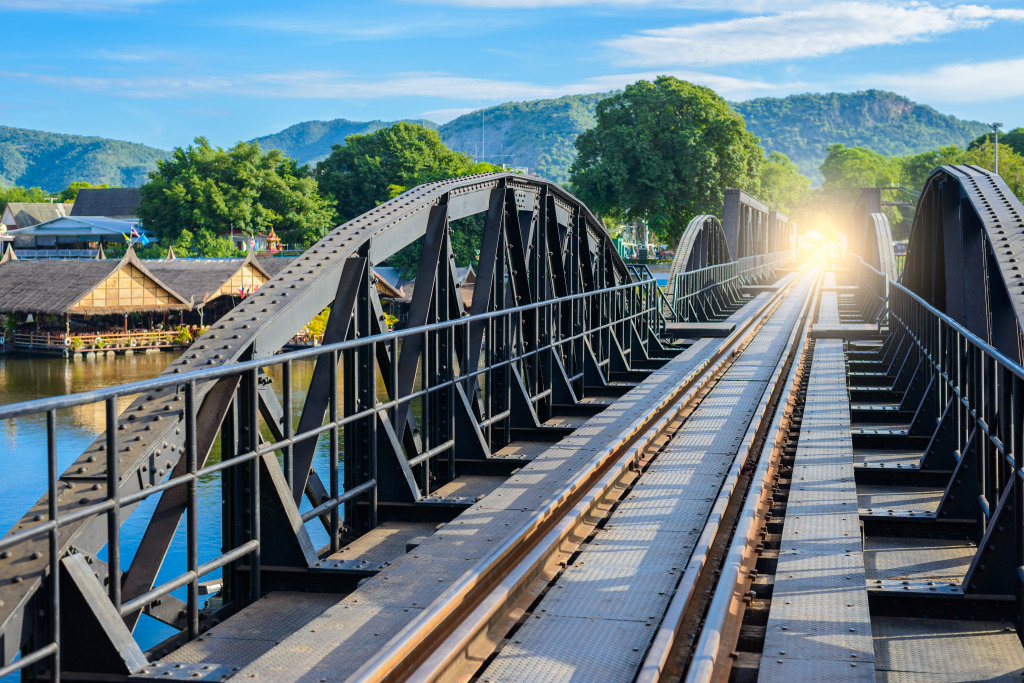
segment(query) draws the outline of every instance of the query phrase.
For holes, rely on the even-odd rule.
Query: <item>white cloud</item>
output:
[[[997,9],[976,5],[940,7],[927,3],[888,4],[854,1],[837,3],[821,3],[817,6],[752,17],[650,30],[612,40],[606,43],[620,54],[622,63],[639,66],[700,65],[764,62],[821,56],[869,46],[915,42],[958,30],[983,28],[998,20],[1024,22],[1024,9]]]
[[[1024,58],[983,62],[947,64],[926,72],[898,74],[880,74],[864,76],[864,83],[897,91],[914,99],[926,99],[951,102],[983,102],[1003,100],[1024,96]]]
[[[653,79],[663,72],[630,73],[601,76],[561,85],[543,85],[520,81],[507,81],[464,77],[441,73],[400,73],[373,80],[333,71],[305,71],[221,76],[112,78],[95,76],[58,76],[26,73],[0,72],[2,76],[32,80],[50,85],[136,98],[163,99],[185,98],[209,94],[296,99],[327,99],[350,100],[396,97],[427,97],[469,101],[490,101],[525,100],[547,98],[617,89],[641,79]],[[740,97],[792,89],[796,84],[781,85],[697,72],[669,71],[669,75],[707,86],[728,97]]]

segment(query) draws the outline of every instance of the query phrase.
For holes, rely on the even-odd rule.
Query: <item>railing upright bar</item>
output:
[[[262,458],[257,457],[250,462],[251,486],[250,537],[255,543],[250,562],[250,598],[253,602],[261,597],[261,478]],[[259,368],[255,367],[247,372],[248,414],[244,419],[248,422],[248,450],[255,454],[259,449],[260,434],[259,427],[258,377]]]
[[[54,409],[46,412],[47,450],[48,516],[54,526],[48,535],[49,545],[49,609],[48,622],[52,642],[57,646],[54,650],[50,662],[50,680],[59,683],[61,677],[60,636],[60,574],[59,531],[57,487],[58,478],[56,436],[56,417]]]
[[[198,551],[198,483],[196,473],[198,464],[196,425],[195,383],[191,381],[185,384],[185,445],[186,471],[191,477],[187,484],[186,495],[186,509],[187,571],[197,574],[196,578],[188,584],[187,595],[187,637],[190,641],[199,636]]]
[[[289,441],[294,437],[293,414],[293,402],[292,381],[293,369],[292,362],[289,358],[282,366],[282,375],[283,415],[282,430],[285,440],[289,442],[283,449],[283,462],[284,472],[289,491],[294,491],[294,462],[293,458],[294,452],[293,446]]]
[[[116,609],[120,610],[121,605],[120,546],[119,462],[118,453],[119,448],[117,435],[118,401],[117,396],[106,398],[105,409],[107,482],[107,499],[113,503],[107,514],[108,560],[108,589],[111,601]]]
[[[339,442],[338,409],[339,396],[338,383],[338,372],[339,362],[338,351],[331,351],[330,362],[330,394],[328,420],[331,426],[329,433],[329,469],[330,489],[329,494],[332,499],[336,499],[339,494]],[[330,541],[330,550],[332,554],[338,552],[340,540],[340,517],[339,508],[336,506],[331,508],[330,519],[331,536]],[[345,377],[345,381],[351,381],[352,378]]]

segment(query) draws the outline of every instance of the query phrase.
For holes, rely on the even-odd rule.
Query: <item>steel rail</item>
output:
[[[801,310],[800,318],[803,322],[794,326],[787,343],[786,350],[778,362],[760,403],[763,412],[758,419],[752,421],[729,473],[682,580],[643,663],[636,683],[657,683],[677,642],[682,619],[693,597],[700,575],[710,569],[717,569],[718,576],[685,679],[688,683],[711,680],[717,666],[721,642],[727,621],[737,616],[730,611],[741,576],[742,565],[753,549],[756,526],[766,494],[770,492],[769,475],[783,438],[785,407],[792,398],[801,361],[806,349],[812,317],[810,313],[820,288],[821,272]],[[722,531],[729,531],[721,526],[726,508],[737,494],[747,496],[739,514],[727,556],[721,566],[713,567],[707,564],[712,542]],[[737,490],[740,473],[756,455],[760,455],[748,491]],[[758,453],[754,453],[758,432],[765,434]],[[765,420],[772,421],[765,432]],[[765,410],[771,404],[774,412]]]
[[[719,370],[735,361],[739,348],[750,338],[797,283],[795,278],[767,301],[745,322],[734,331],[711,357],[692,372],[646,414],[635,419],[624,432],[622,438],[601,451],[545,506],[536,512],[526,524],[461,577],[388,642],[386,646],[352,675],[349,681],[435,680],[454,665],[494,616],[499,613],[523,583],[538,575],[545,558],[556,552],[566,537],[635,461],[638,454],[660,434],[671,419],[689,404],[698,393],[716,378]]]

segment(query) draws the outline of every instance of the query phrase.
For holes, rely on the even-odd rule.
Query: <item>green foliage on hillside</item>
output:
[[[340,118],[328,121],[316,120],[303,122],[293,125],[275,134],[259,137],[251,141],[257,143],[265,150],[277,149],[297,160],[300,165],[314,165],[330,156],[333,145],[340,144],[350,135],[365,134],[393,125],[396,121],[384,121],[378,120],[363,122]],[[438,124],[424,120],[406,120],[407,123],[412,123],[436,129]]]
[[[731,105],[745,118],[749,130],[760,136],[766,151],[782,151],[806,173],[816,180],[822,180],[817,168],[825,161],[830,145],[840,143],[846,146],[864,147],[884,155],[899,156],[914,154],[952,144],[963,146],[988,129],[987,125],[974,121],[964,121],[942,114],[927,106],[917,104],[897,94],[876,90],[848,94],[833,93],[796,95],[783,98],[761,98]]]
[[[166,243],[177,243],[184,231],[192,232],[200,239],[206,229],[213,235],[228,233],[231,229],[250,235],[274,229],[287,242],[310,244],[320,237],[323,229],[334,225],[335,213],[330,201],[321,197],[307,166],[298,167],[295,161],[275,149],[265,153],[258,144],[240,142],[228,151],[212,146],[201,136],[188,149],[176,148],[169,159],[158,162],[158,169],[141,189],[142,199],[139,214],[145,225]]]
[[[576,157],[575,141],[580,134],[596,125],[596,104],[613,93],[596,93],[592,94],[567,96],[554,99],[507,103],[466,114],[440,126],[439,131],[447,146],[495,164],[529,168],[543,177],[562,183],[568,179],[569,169]]]
[[[581,200],[596,211],[633,220],[645,220],[654,232],[674,244],[694,214],[720,212],[726,187],[737,187],[756,192],[764,157],[756,137],[747,131],[742,120],[715,91],[664,75],[652,83],[642,80],[626,87],[624,91],[597,104],[597,127],[580,135],[576,143],[580,155],[572,167],[572,183]]]
[[[39,187],[48,192],[58,192],[77,180],[117,187],[134,187],[146,182],[149,172],[155,169],[157,160],[167,156],[167,152],[140,144],[95,137],[62,134],[0,126],[0,186],[22,185]]]

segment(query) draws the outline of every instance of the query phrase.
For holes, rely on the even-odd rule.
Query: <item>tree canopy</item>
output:
[[[24,202],[31,203],[47,201],[48,195],[41,188],[37,187],[26,188],[19,186],[12,186],[14,187],[4,188],[0,187],[0,214],[5,209],[8,202],[13,202],[20,203]]]
[[[746,130],[743,118],[731,110],[725,100],[709,89],[664,75],[652,82],[641,80],[597,104],[597,126],[581,134],[577,140],[578,157],[571,170],[571,182],[578,196],[595,211],[647,221],[652,230],[674,242],[690,220],[697,213],[719,212],[728,186],[756,192],[764,156],[757,137]]]
[[[275,230],[284,241],[308,245],[320,238],[323,230],[335,226],[335,212],[330,202],[319,194],[316,182],[307,167],[299,167],[293,160],[276,150],[265,152],[255,143],[240,142],[227,151],[211,146],[205,138],[198,137],[194,146],[175,149],[169,158],[157,162],[157,170],[150,174],[150,182],[141,187],[142,200],[139,212],[144,224],[166,243],[177,243],[183,232],[198,234],[204,230],[215,236],[234,231],[249,235]]]
[[[782,152],[772,152],[762,166],[760,178],[759,196],[771,207],[789,215],[812,199],[811,179],[800,172],[798,167]]]
[[[335,145],[330,156],[317,166],[317,179],[322,193],[334,198],[336,210],[342,222],[352,219],[407,190],[421,184],[455,177],[500,170],[494,165],[476,162],[466,154],[449,149],[442,141],[437,132],[418,124],[400,122],[373,132],[348,136],[345,146]],[[453,223],[452,245],[458,266],[476,265],[482,232],[482,217],[468,217]],[[412,277],[419,259],[420,245],[417,241],[389,259],[390,265],[401,269],[406,277]]]
[[[455,177],[496,170],[493,165],[474,162],[469,155],[449,149],[443,142],[437,132],[418,124],[401,122],[369,133],[352,135],[345,139],[345,145],[333,145],[331,154],[317,166],[317,180],[321,193],[333,197],[337,213],[341,222],[352,219],[409,188],[425,183]]]

